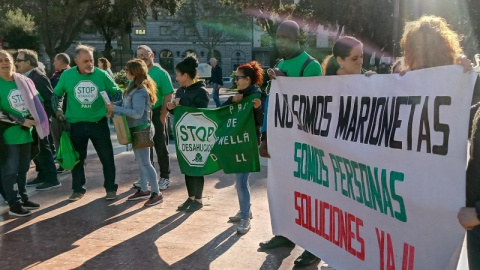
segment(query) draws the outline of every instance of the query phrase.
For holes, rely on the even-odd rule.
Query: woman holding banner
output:
[[[31,143],[33,142],[32,131],[33,126],[37,126],[37,132],[41,138],[47,136],[49,131],[48,126],[48,119],[38,96],[39,96],[32,81],[28,78],[15,72],[14,62],[12,56],[4,50],[0,50],[0,110],[3,112],[0,117],[0,136],[3,136],[6,160],[0,161],[1,181],[0,191],[5,199],[8,203],[10,208],[9,214],[13,216],[27,216],[31,214],[30,210],[39,208],[40,205],[29,200],[26,190],[26,178],[30,163]]]
[[[181,87],[176,91],[174,103],[167,103],[167,109],[172,110],[178,105],[199,108],[208,108],[209,97],[203,81],[197,80],[197,73],[198,61],[195,56],[190,55],[185,58],[181,62],[176,65],[176,79],[179,83]],[[178,211],[195,212],[203,207],[202,198],[204,183],[204,176],[193,176],[185,174],[185,179],[188,195],[187,200],[177,208]]]
[[[332,54],[328,56],[325,59],[322,64],[322,70],[324,70],[326,75],[344,75],[361,74],[365,73],[367,76],[376,73],[374,72],[365,72],[362,67],[363,65],[363,44],[357,39],[353,37],[349,36],[341,36],[335,43],[332,49]]]
[[[134,59],[127,62],[126,67],[126,76],[131,82],[128,86],[123,95],[123,99],[115,104],[111,103],[106,104],[108,112],[107,113],[108,116],[119,115],[125,115],[127,120],[128,125],[132,133],[144,129],[150,128],[151,124],[151,111],[150,113],[151,104],[155,103],[157,99],[156,93],[157,89],[156,84],[148,75],[148,69],[143,60],[138,59]],[[132,200],[149,199],[143,204],[146,206],[152,206],[163,202],[163,196],[159,189],[156,172],[150,161],[150,151],[149,147],[133,149],[136,160],[139,166],[140,182],[140,189],[134,194],[127,199]],[[147,180],[151,187],[151,191],[148,190]]]
[[[221,105],[224,106],[239,102],[245,97],[255,94],[261,94],[261,99],[254,99],[254,110],[253,110],[257,135],[257,141],[259,145],[260,143],[261,134],[260,130],[263,124],[264,110],[263,105],[266,99],[266,93],[262,91],[259,87],[263,82],[263,70],[257,61],[252,61],[252,62],[239,66],[236,71],[234,78],[238,90],[238,94],[228,98],[228,100]],[[236,173],[236,186],[240,209],[240,210],[235,216],[229,217],[230,220],[236,222],[241,221],[237,229],[237,233],[244,234],[250,230],[250,220],[252,217],[250,199],[250,190],[248,181],[249,179],[250,172]]]

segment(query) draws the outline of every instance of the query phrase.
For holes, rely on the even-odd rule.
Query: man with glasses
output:
[[[62,185],[58,180],[56,169],[51,146],[51,136],[48,136],[43,139],[39,138],[34,127],[34,130],[31,156],[36,165],[36,170],[38,171],[37,178],[27,182],[27,186],[37,186],[36,190],[42,191],[60,187]],[[15,63],[17,70],[17,72],[22,73],[33,81],[37,90],[40,94],[43,100],[46,113],[49,119],[55,117],[51,102],[53,91],[49,80],[43,72],[38,69],[38,56],[36,52],[28,49],[20,49],[18,52]]]
[[[137,48],[137,57],[143,60],[149,69],[148,74],[155,82],[157,85],[157,95],[158,101],[152,105],[152,121],[155,129],[155,133],[153,138],[155,151],[156,151],[157,155],[160,172],[159,186],[160,190],[165,190],[170,186],[170,182],[169,178],[170,174],[170,167],[168,147],[169,140],[166,126],[168,113],[166,104],[171,102],[174,90],[172,85],[170,76],[167,71],[158,64],[154,62],[154,54],[150,47],[142,45]],[[139,181],[134,183],[134,187],[139,187]],[[153,164],[153,151],[151,151],[151,159]]]

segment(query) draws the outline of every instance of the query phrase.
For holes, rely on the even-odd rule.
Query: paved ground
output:
[[[117,180],[119,187],[117,200],[108,202],[104,198],[105,192],[102,186],[102,167],[95,153],[90,149],[87,161],[87,192],[84,198],[76,202],[70,202],[66,200],[71,193],[71,173],[59,175],[63,186],[54,190],[39,192],[30,191],[32,200],[41,204],[41,208],[33,213],[32,217],[20,218],[11,218],[5,213],[6,207],[0,208],[3,213],[0,217],[0,269],[148,269],[292,269],[294,259],[303,251],[300,247],[278,249],[271,252],[258,252],[258,242],[272,238],[266,190],[266,167],[262,165],[262,171],[252,175],[250,179],[253,217],[251,231],[243,236],[236,235],[236,224],[228,222],[228,216],[235,214],[239,210],[233,175],[229,175],[219,172],[206,177],[204,196],[204,209],[191,214],[176,211],[176,207],[187,198],[183,175],[179,171],[176,155],[172,154],[171,163],[171,187],[164,192],[165,200],[162,204],[149,208],[143,207],[144,201],[126,201],[127,197],[133,193],[132,184],[138,177],[137,165],[134,161],[133,153],[125,151],[125,147],[117,144],[113,133],[115,153]],[[321,263],[306,269],[329,269]],[[29,179],[35,178],[34,167],[29,172]],[[222,92],[223,100],[232,93]],[[170,147],[171,153],[175,153],[172,141]]]
[[[204,209],[191,214],[176,211],[176,207],[184,201],[187,196],[183,176],[179,170],[172,141],[170,145],[171,161],[171,187],[164,192],[165,200],[162,204],[149,208],[143,207],[144,201],[126,201],[127,197],[135,192],[131,184],[138,179],[138,170],[132,152],[125,151],[125,146],[116,144],[116,135],[112,133],[116,161],[117,181],[119,185],[118,199],[109,202],[104,199],[102,167],[92,147],[90,145],[86,171],[88,190],[84,198],[76,202],[70,202],[66,200],[71,193],[71,173],[59,175],[63,187],[53,190],[40,192],[30,191],[33,200],[41,204],[41,208],[33,213],[32,217],[20,218],[11,218],[5,213],[7,206],[0,207],[0,250],[0,270],[31,269],[189,269],[292,269],[294,260],[304,250],[299,247],[291,248],[282,248],[267,252],[258,251],[258,243],[272,237],[266,189],[266,163],[263,159],[261,172],[253,174],[250,179],[253,217],[251,231],[242,237],[236,234],[236,224],[229,222],[227,217],[238,212],[238,204],[233,175],[229,175],[219,172],[206,177],[204,195]],[[322,262],[304,269],[332,269]],[[221,91],[223,100],[234,92]],[[29,173],[29,179],[33,179],[35,175],[33,167]],[[464,265],[457,269],[466,269]],[[213,100],[209,104],[213,108]]]

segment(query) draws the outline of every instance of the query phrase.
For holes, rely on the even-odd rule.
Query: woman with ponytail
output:
[[[257,141],[260,145],[261,134],[260,130],[263,124],[264,112],[263,104],[265,104],[266,97],[266,93],[262,91],[259,87],[263,82],[263,70],[257,61],[252,61],[252,62],[239,66],[235,74],[234,79],[238,90],[238,94],[228,99],[222,106],[229,105],[240,101],[244,98],[254,94],[260,94],[260,99],[254,99],[254,107],[253,111],[257,136]],[[229,217],[230,220],[236,222],[241,222],[237,228],[237,233],[244,234],[250,230],[250,220],[252,216],[250,200],[250,190],[248,181],[249,179],[250,172],[236,173],[236,186],[240,209],[240,210],[235,216]]]
[[[364,73],[362,68],[363,62],[363,45],[360,41],[353,37],[349,36],[341,36],[335,43],[332,49],[332,54],[325,59],[322,64],[322,68],[327,76],[330,75],[341,75],[360,74]]]
[[[111,103],[106,105],[108,110],[108,116],[114,116],[125,115],[131,132],[138,130],[147,128],[151,126],[151,105],[157,101],[157,97],[156,93],[157,89],[156,84],[148,75],[148,69],[143,60],[138,59],[134,59],[127,62],[126,67],[126,73],[127,77],[131,82],[128,86],[123,95],[123,99],[115,104]],[[144,206],[152,206],[163,202],[163,196],[159,189],[156,172],[150,161],[150,150],[148,147],[132,149],[139,167],[140,181],[140,189],[134,194],[127,199],[132,200],[148,199]],[[151,187],[151,191],[148,190],[147,180]]]

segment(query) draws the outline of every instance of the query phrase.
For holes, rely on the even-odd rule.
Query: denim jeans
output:
[[[213,83],[212,86],[213,90],[212,88],[212,97],[216,105],[216,107],[220,107],[221,105],[220,99],[219,96],[219,89],[216,88],[220,85],[216,83]]]
[[[23,201],[28,201],[28,196],[26,190],[26,179],[30,164],[31,143],[25,143],[27,144],[10,145],[6,145],[8,156],[7,160],[1,165],[1,174],[2,172],[1,183],[2,187],[0,190],[2,191],[2,195],[8,203],[10,207],[18,206]]]
[[[146,148],[133,149],[134,155],[139,167],[140,181],[140,187],[141,191],[148,191],[148,187],[147,183],[149,183],[151,187],[151,192],[159,194],[159,188],[157,180],[157,175],[155,170],[150,161],[150,147],[144,147]]]
[[[70,123],[70,134],[72,143],[74,148],[79,154],[80,160],[72,170],[72,188],[74,192],[83,193],[87,192],[84,186],[86,184],[85,169],[85,161],[87,154],[88,141],[91,140],[92,143],[103,166],[104,186],[107,192],[117,190],[118,186],[115,182],[115,169],[113,149],[110,137],[110,130],[108,126],[106,118],[104,118],[97,122],[86,122]]]
[[[236,186],[239,203],[241,216],[242,219],[248,219],[250,214],[250,192],[249,181],[248,183],[250,173],[248,172],[246,173],[240,173],[236,174]]]
[[[170,165],[168,148],[169,140],[166,130],[165,126],[161,123],[160,118],[161,110],[161,106],[153,110],[152,115],[152,122],[154,126],[155,131],[153,139],[154,143],[154,147],[157,155],[160,173],[160,177],[165,178],[169,178],[170,172]]]

